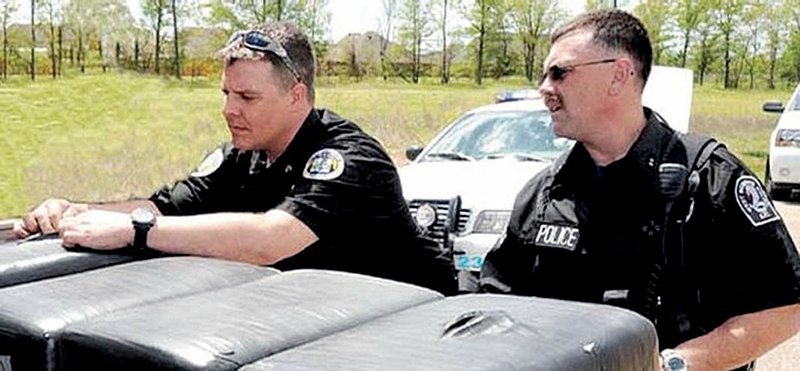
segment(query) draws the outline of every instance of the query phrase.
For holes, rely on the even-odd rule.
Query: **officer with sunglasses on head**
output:
[[[800,259],[784,223],[759,182],[739,160],[716,141],[694,135],[678,135],[656,113],[642,105],[642,92],[652,65],[652,48],[646,31],[638,19],[620,10],[604,10],[583,14],[554,32],[539,90],[551,114],[556,135],[577,140],[575,147],[535,177],[519,192],[505,236],[488,255],[481,275],[481,287],[488,291],[618,305],[640,313],[654,322],[662,350],[661,365],[666,370],[721,370],[742,367],[798,332],[800,321]]]
[[[225,97],[223,111],[232,138],[209,155],[189,177],[158,191],[148,199],[108,204],[82,204],[60,199],[48,200],[25,217],[15,230],[20,238],[35,233],[59,233],[65,246],[79,246],[96,249],[115,249],[129,246],[159,250],[167,253],[201,255],[273,266],[279,269],[312,268],[340,270],[404,281],[447,293],[456,290],[452,266],[435,242],[420,237],[404,200],[396,168],[380,144],[353,123],[328,110],[314,108],[314,59],[309,41],[302,31],[290,23],[278,22],[247,31],[235,32],[219,54],[224,63],[222,90]]]

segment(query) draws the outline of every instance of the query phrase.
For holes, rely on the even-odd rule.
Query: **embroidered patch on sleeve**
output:
[[[303,170],[303,176],[306,178],[316,180],[331,180],[337,178],[343,173],[345,166],[344,158],[339,152],[333,149],[323,149],[314,153],[309,159]]]
[[[779,215],[768,198],[764,190],[754,177],[749,175],[742,176],[737,180],[735,189],[737,202],[743,212],[753,226],[760,226],[780,219]]]
[[[224,159],[222,148],[218,148],[207,156],[201,163],[194,172],[190,173],[192,177],[204,177],[209,175],[216,171],[221,165]]]

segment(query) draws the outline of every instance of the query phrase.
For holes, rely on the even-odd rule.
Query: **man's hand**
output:
[[[23,217],[22,221],[15,224],[13,230],[14,235],[18,238],[24,238],[34,233],[50,234],[58,231],[60,223],[63,218],[78,215],[88,210],[88,204],[83,204],[73,203],[64,199],[48,199],[29,213]]]
[[[97,210],[89,210],[74,216],[64,217],[60,222],[58,231],[65,247],[73,247],[77,245],[83,247],[101,250],[107,250],[120,248],[128,246],[133,240],[134,232],[129,214],[116,212]]]

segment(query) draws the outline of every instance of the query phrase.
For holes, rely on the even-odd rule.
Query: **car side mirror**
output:
[[[763,104],[762,110],[766,112],[771,112],[780,113],[784,111],[785,107],[784,107],[782,102],[776,101],[768,101]]]
[[[407,148],[405,153],[408,160],[413,161],[417,158],[424,148],[420,146],[412,146]]]

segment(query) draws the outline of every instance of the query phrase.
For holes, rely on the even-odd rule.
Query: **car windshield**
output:
[[[572,146],[573,141],[563,138],[557,138],[553,132],[551,119],[548,111],[506,111],[482,112],[465,115],[452,125],[446,133],[430,147],[422,160],[456,160],[465,161],[504,158],[511,157],[519,160],[532,161],[548,161],[554,159]]]
[[[800,111],[800,88],[798,88],[798,92],[794,97],[794,101],[788,106],[788,110],[796,111]]]

